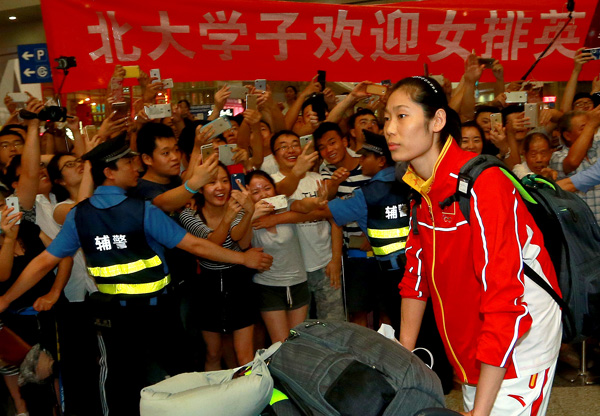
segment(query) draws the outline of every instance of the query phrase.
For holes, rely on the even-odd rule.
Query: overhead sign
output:
[[[229,0],[225,2],[210,0],[181,0],[174,2],[159,0],[110,0],[82,2],[78,0],[40,0],[51,59],[63,55],[76,57],[78,64],[66,80],[64,91],[106,88],[116,65],[138,65],[147,73],[154,68],[160,68],[162,75],[178,82],[201,80],[253,80],[308,81],[320,70],[326,70],[329,81],[398,80],[406,76],[423,75],[424,63],[433,75],[444,75],[452,81],[459,81],[463,75],[465,58],[474,50],[479,56],[496,58],[504,65],[504,81],[519,80],[569,19],[564,0],[533,1],[513,0],[430,0],[371,5],[342,5],[259,0]],[[575,51],[584,45],[598,0],[577,0],[573,18],[531,74],[530,79],[541,81],[567,81],[571,75]],[[579,79],[589,80],[600,72],[597,62],[587,63]],[[492,70],[486,70],[481,81],[493,81]]]
[[[20,69],[21,84],[27,84],[51,82],[52,80],[51,70],[47,47],[46,43],[39,43],[41,44],[18,45],[18,54]]]

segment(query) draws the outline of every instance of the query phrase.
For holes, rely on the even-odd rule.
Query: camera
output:
[[[45,107],[37,114],[23,109],[19,111],[19,114],[22,119],[27,120],[37,119],[48,122],[61,122],[66,121],[67,117],[67,111],[66,107],[52,106]]]
[[[55,58],[55,62],[56,61],[58,65],[55,69],[66,70],[77,66],[76,59],[74,56],[60,56],[59,58]]]

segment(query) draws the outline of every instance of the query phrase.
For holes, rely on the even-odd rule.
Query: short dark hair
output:
[[[21,165],[21,155],[15,155],[8,164],[6,168],[6,172],[4,176],[5,183],[8,187],[14,191],[12,184],[17,181],[18,181],[19,177],[16,172]]]
[[[462,123],[461,129],[461,133],[463,128],[465,128],[469,127],[477,129],[480,135],[482,142],[485,141],[485,134],[481,126],[474,120],[472,120]],[[460,141],[461,144],[462,142],[462,134],[461,134]]]
[[[524,111],[524,107],[521,105],[517,104],[513,104],[506,107],[501,111],[503,120],[503,124],[506,125],[507,123],[507,119],[508,115],[515,113],[522,112]]]
[[[153,152],[156,147],[156,139],[161,138],[174,138],[175,136],[172,128],[160,123],[146,123],[139,129],[137,136],[137,151],[141,154],[146,154],[152,157]]]
[[[272,177],[267,173],[261,170],[256,170],[248,173],[245,177],[246,186],[248,186],[250,182],[255,176],[262,177],[268,180],[271,184],[276,190],[276,186],[274,181]]]
[[[336,131],[342,139],[344,136],[341,129],[337,123],[329,122],[322,122],[313,133],[314,142],[316,147],[318,142],[327,132],[332,131]]]
[[[185,103],[189,109],[191,107],[190,102],[186,99],[182,99],[178,101],[178,104]]]
[[[273,135],[270,140],[270,145],[271,151],[274,155],[275,153],[275,143],[278,138],[284,135],[289,135],[294,136],[299,139],[299,138],[298,134],[290,130],[281,130]]]
[[[7,130],[14,130],[12,131],[22,130],[21,136],[25,135],[27,131],[27,127],[24,126],[19,124],[7,124],[9,125],[5,125],[2,129],[2,131]]]
[[[293,89],[296,94],[298,93],[297,89],[296,87],[292,85],[289,85],[285,87],[284,91],[288,89],[289,88]]]
[[[104,169],[108,167],[112,170],[117,170],[117,163],[118,159],[110,162],[105,162],[97,160],[91,162],[91,172],[94,184],[97,187],[102,185],[107,178],[104,173]]]
[[[350,129],[354,129],[356,120],[359,116],[366,115],[366,114],[371,115],[375,118],[375,115],[373,111],[365,107],[361,107],[357,109],[355,113],[351,115],[348,119],[348,128]]]
[[[481,105],[476,107],[474,120],[475,119],[476,120],[478,116],[482,113],[498,113],[502,111],[497,107],[489,105]]]
[[[188,158],[190,157],[194,147],[196,130],[197,126],[204,125],[208,123],[207,121],[199,120],[190,121],[190,123],[185,126],[182,130],[179,136],[178,142],[178,146],[181,151],[186,154]]]
[[[7,136],[17,136],[22,140],[24,141],[24,138],[22,134],[15,130],[9,129],[2,129],[0,132],[0,137]]]
[[[552,148],[552,145],[550,139],[547,135],[544,134],[539,132],[534,132],[536,133],[531,133],[526,136],[524,140],[523,146],[523,150],[526,154],[529,151],[531,143],[535,138],[541,138],[547,142],[549,147]]]

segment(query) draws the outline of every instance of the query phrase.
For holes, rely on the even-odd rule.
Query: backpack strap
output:
[[[567,339],[572,339],[575,334],[574,332],[576,327],[573,315],[568,305],[564,299],[560,297],[556,291],[537,273],[527,264],[523,263],[525,275],[550,295],[562,310],[563,314],[563,318],[567,321],[563,326],[563,330]]]

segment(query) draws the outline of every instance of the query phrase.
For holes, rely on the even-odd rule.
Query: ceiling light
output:
[[[15,16],[9,16],[9,20],[13,20],[11,21],[17,20],[17,17]]]

